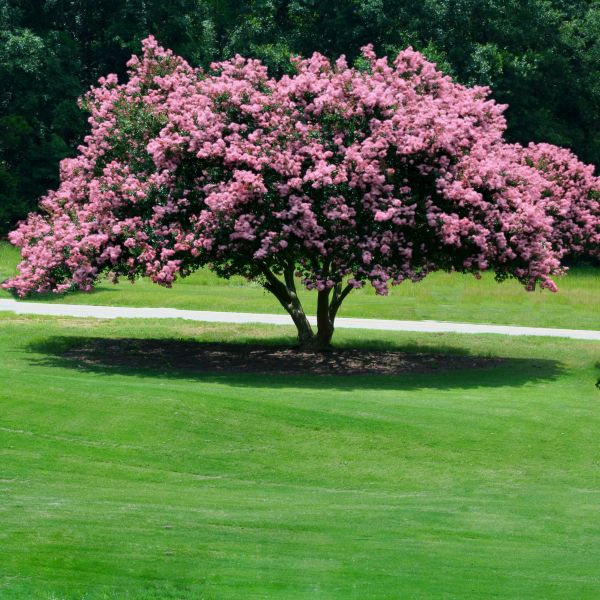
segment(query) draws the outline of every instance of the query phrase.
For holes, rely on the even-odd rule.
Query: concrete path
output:
[[[79,305],[20,302],[10,299],[1,299],[0,304],[0,312],[7,311],[22,314],[102,318],[106,319],[121,318],[182,319],[205,322],[248,324],[253,323],[277,325],[292,325],[291,319],[288,315],[202,311],[167,308],[145,308]],[[519,336],[541,336],[600,341],[600,331],[586,330],[542,328],[511,326],[475,324],[429,321],[409,321],[353,318],[337,318],[336,328],[421,332],[445,332],[471,334],[495,334]],[[316,323],[316,317],[308,317],[312,324]]]

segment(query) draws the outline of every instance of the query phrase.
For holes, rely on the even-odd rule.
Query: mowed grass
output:
[[[600,596],[600,392],[593,386],[600,373],[599,343],[537,338],[337,332],[338,345],[506,358],[490,367],[397,376],[292,376],[182,371],[141,359],[129,366],[114,361],[110,349],[86,366],[64,354],[105,337],[121,350],[131,339],[166,340],[292,343],[292,330],[263,327],[203,326],[187,322],[132,322],[20,317],[0,315],[0,595],[2,599],[313,599],[419,598],[596,599]]]
[[[571,270],[568,275],[558,280],[560,291],[554,294],[545,290],[529,293],[514,280],[498,284],[489,272],[479,281],[469,275],[441,273],[434,273],[421,282],[414,284],[408,282],[392,289],[388,298],[376,297],[371,287],[352,292],[340,310],[339,316],[409,320],[432,320],[600,330],[600,268],[578,267]],[[102,281],[92,294],[78,293],[58,296],[50,294],[31,299],[47,302],[122,306],[167,307],[202,310],[279,313],[283,310],[274,297],[263,290],[259,285],[250,283],[241,278],[221,280],[206,269],[175,283],[172,289],[165,289],[147,280],[140,280],[133,285],[125,281],[117,285]],[[18,260],[17,250],[0,242],[0,281],[12,275]],[[315,294],[303,291],[302,299],[309,314],[314,314],[316,303]],[[9,298],[8,293],[0,289],[0,297]]]

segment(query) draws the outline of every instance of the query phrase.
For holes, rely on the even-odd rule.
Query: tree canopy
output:
[[[61,186],[43,199],[41,209],[9,235],[12,242],[23,249],[19,276],[4,285],[20,294],[90,288],[102,273],[131,278],[145,275],[164,286],[204,265],[225,277],[240,275],[259,282],[276,297],[294,320],[302,343],[326,347],[331,339],[337,310],[350,291],[369,282],[379,294],[386,294],[389,285],[418,280],[438,269],[475,273],[492,268],[499,280],[514,276],[530,290],[538,284],[555,291],[553,279],[565,254],[600,252],[600,180],[569,151],[549,144],[518,145],[505,142],[505,107],[488,98],[489,88],[458,85],[412,48],[401,51],[393,61],[377,57],[371,45],[365,46],[354,68],[342,55],[335,62],[318,53],[291,61],[290,74],[272,78],[261,61],[239,57],[212,64],[208,72],[194,67],[150,38],[144,41],[144,55],[128,60],[128,78],[121,84],[115,74],[108,76],[82,100],[91,114],[91,130],[75,158],[61,161]],[[316,339],[295,290],[298,277],[307,288],[318,290]]]

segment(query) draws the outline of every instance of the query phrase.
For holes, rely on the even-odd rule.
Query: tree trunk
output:
[[[298,340],[300,348],[305,349],[313,348],[316,337],[310,324],[300,304],[299,309],[294,309],[290,314],[296,326],[298,334]]]
[[[331,349],[331,342],[334,331],[334,323],[337,312],[341,304],[353,287],[347,286],[342,291],[341,284],[337,284],[333,289],[327,289],[318,292],[317,307],[317,330],[316,335],[307,318],[302,305],[297,295],[294,278],[294,268],[291,266],[284,271],[285,283],[280,280],[266,267],[262,268],[266,280],[264,288],[273,293],[283,307],[290,315],[297,329],[299,346],[302,351],[315,352],[325,352]]]
[[[330,288],[322,291],[318,292],[317,309],[317,321],[316,350],[322,352],[329,350],[331,347],[331,342],[334,330],[334,325],[335,315],[331,315],[330,310],[329,298],[331,292]]]

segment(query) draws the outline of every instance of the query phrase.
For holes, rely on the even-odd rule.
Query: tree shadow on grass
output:
[[[326,354],[304,353],[291,346],[288,339],[270,339],[262,343],[206,342],[184,339],[119,338],[55,336],[29,346],[37,356],[30,359],[37,364],[103,374],[116,374],[130,376],[195,380],[201,382],[215,382],[238,386],[279,388],[300,387],[306,388],[365,389],[475,388],[482,387],[521,386],[531,382],[553,380],[561,375],[563,368],[557,360],[508,358],[472,354],[463,348],[450,346],[437,346],[434,351],[425,350],[417,345],[376,343],[361,343],[348,347],[339,347]]]

